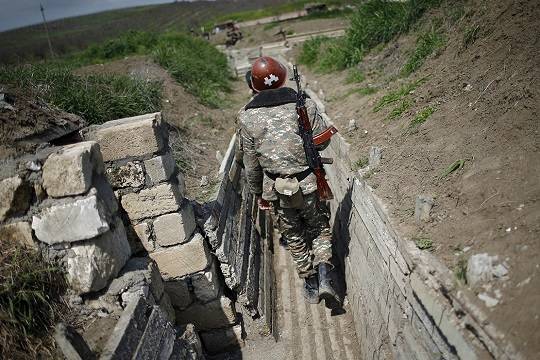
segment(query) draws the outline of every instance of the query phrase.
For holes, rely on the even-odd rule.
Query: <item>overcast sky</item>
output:
[[[39,7],[41,2],[45,9],[45,13],[47,20],[52,20],[97,12],[112,9],[142,5],[172,2],[172,0],[167,1],[161,0],[40,0],[0,0],[0,31],[3,31],[38,23],[42,21]]]

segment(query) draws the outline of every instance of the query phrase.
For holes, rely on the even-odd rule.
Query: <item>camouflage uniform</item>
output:
[[[314,267],[321,262],[330,262],[332,254],[331,233],[329,226],[329,214],[325,205],[320,201],[316,192],[316,176],[312,173],[298,183],[304,197],[303,208],[281,208],[274,186],[274,181],[266,174],[292,175],[301,173],[309,168],[307,162],[301,138],[298,134],[298,121],[294,102],[277,106],[243,109],[238,114],[240,138],[240,147],[246,172],[247,181],[250,191],[273,203],[280,220],[282,236],[285,240],[295,263],[300,277],[307,277],[315,272]],[[307,98],[306,105],[313,129],[313,133],[317,134],[327,128],[314,102]]]

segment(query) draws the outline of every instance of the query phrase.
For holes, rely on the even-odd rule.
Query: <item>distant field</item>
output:
[[[59,54],[82,49],[91,44],[105,40],[130,30],[158,31],[171,30],[185,30],[191,27],[197,28],[200,24],[207,23],[212,19],[221,19],[226,18],[228,14],[256,10],[266,7],[289,3],[299,3],[283,0],[241,0],[237,1],[215,1],[181,2],[116,10],[50,22],[49,27],[54,51]],[[48,56],[48,48],[45,33],[41,25],[32,26],[0,33],[0,63],[22,62],[32,58],[41,59]]]

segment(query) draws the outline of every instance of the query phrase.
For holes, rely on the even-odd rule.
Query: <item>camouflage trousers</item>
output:
[[[329,212],[325,204],[321,203],[316,193],[304,195],[304,205],[301,209],[281,208],[276,204],[275,208],[279,219],[281,234],[286,243],[287,247],[291,254],[299,275],[302,279],[315,273],[315,269],[318,264],[322,262],[330,262],[332,255],[332,237],[329,225]]]

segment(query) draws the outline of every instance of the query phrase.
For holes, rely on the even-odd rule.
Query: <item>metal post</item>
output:
[[[44,12],[44,9],[41,3],[40,4],[40,9],[42,16],[48,42],[49,49],[51,54],[51,58],[55,56],[53,50],[48,28],[47,23]]]

